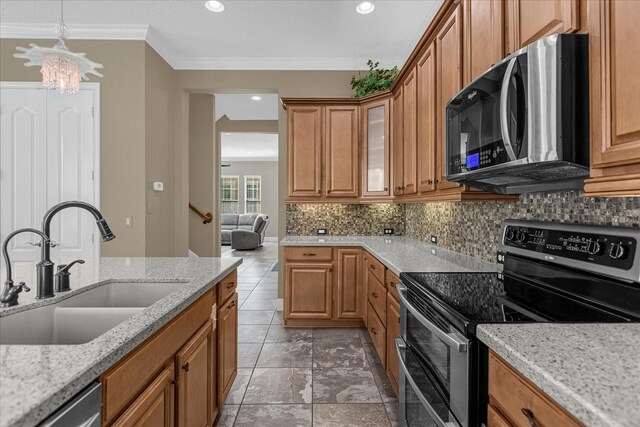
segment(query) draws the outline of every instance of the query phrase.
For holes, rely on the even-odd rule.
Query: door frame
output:
[[[93,156],[93,186],[94,196],[93,205],[100,210],[101,200],[101,158],[100,154],[101,146],[101,112],[100,108],[101,102],[100,96],[101,92],[101,85],[97,82],[80,82],[80,90],[89,90],[93,92],[94,145]],[[41,82],[17,81],[0,81],[0,91],[4,89],[37,89],[46,91],[51,89],[45,88]],[[100,239],[94,237],[93,241],[94,249],[94,255],[96,258],[100,257]],[[73,96],[72,93],[67,96]]]

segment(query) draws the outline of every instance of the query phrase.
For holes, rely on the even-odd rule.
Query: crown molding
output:
[[[196,58],[180,57],[175,59],[173,68],[177,70],[315,70],[330,70],[341,71],[362,70],[366,68],[368,58],[255,58]],[[384,58],[379,60],[382,67],[392,67],[396,65],[400,68],[404,60],[397,58]]]
[[[69,35],[67,39],[108,40],[146,40],[149,29],[149,25],[103,25],[69,24],[67,26]],[[6,24],[0,24],[0,38],[15,39],[56,39],[55,24]]]

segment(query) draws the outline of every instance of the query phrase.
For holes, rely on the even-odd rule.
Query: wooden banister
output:
[[[199,216],[203,219],[203,224],[207,224],[212,222],[213,218],[213,216],[211,212],[206,213],[196,207],[190,203],[189,204],[189,208]]]

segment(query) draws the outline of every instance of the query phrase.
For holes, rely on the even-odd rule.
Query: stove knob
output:
[[[517,238],[518,242],[522,243],[525,242],[525,241],[527,237],[527,233],[522,231],[519,231],[517,234]]]
[[[612,244],[609,251],[609,255],[611,258],[616,260],[621,259],[625,256],[627,251],[625,246],[621,244],[614,244],[616,243]]]
[[[598,255],[601,251],[602,247],[598,241],[590,241],[586,249],[587,253],[591,255]]]
[[[511,228],[507,230],[506,240],[509,241],[513,241],[515,238],[516,234],[513,229],[511,229]]]

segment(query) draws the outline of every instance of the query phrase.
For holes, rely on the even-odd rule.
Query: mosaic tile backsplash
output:
[[[555,193],[537,193],[520,196],[519,201],[489,202],[444,202],[397,205],[287,205],[287,235],[313,235],[317,227],[326,227],[331,235],[381,235],[383,227],[394,227],[396,235],[404,235],[427,242],[431,235],[436,235],[440,246],[489,261],[494,262],[502,219],[520,219],[636,227],[640,227],[640,198],[584,198],[579,191]]]
[[[395,234],[403,235],[405,231],[405,205],[381,204],[360,205],[350,204],[288,204],[286,211],[286,235],[316,235],[316,228],[327,228],[329,235],[383,235],[383,228],[393,228]]]

